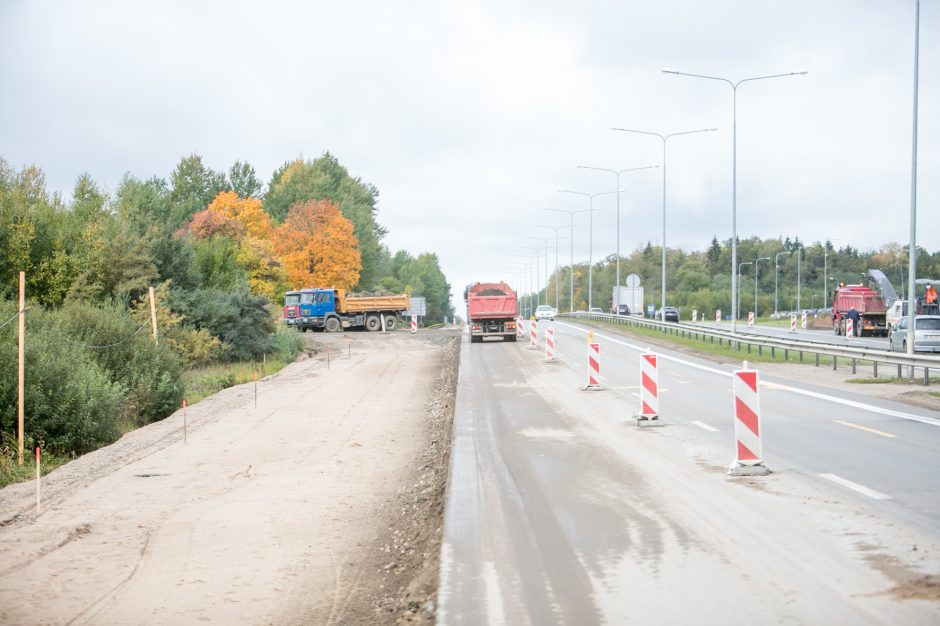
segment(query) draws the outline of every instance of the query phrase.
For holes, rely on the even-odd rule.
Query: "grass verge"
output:
[[[15,483],[33,480],[36,474],[35,455],[35,442],[30,439],[24,442],[24,455],[23,464],[19,466],[17,453],[18,441],[14,435],[4,432],[0,444],[0,488]],[[73,457],[56,455],[43,450],[41,458],[41,474],[45,475],[60,466],[70,461]]]
[[[913,379],[913,381],[909,378],[904,377],[900,378],[894,377],[883,377],[873,378],[869,377],[867,378],[855,378],[846,380],[847,383],[862,384],[898,384],[900,385],[923,384],[923,377]],[[929,384],[940,384],[940,377],[930,377]],[[932,395],[938,395],[939,392],[931,392]]]

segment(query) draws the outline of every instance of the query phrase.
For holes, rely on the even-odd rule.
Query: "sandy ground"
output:
[[[256,409],[253,384],[228,389],[187,409],[187,443],[183,443],[182,412],[123,437],[119,442],[68,464],[44,478],[42,510],[36,513],[34,484],[13,485],[0,493],[0,624],[374,624],[433,621],[444,481],[446,477],[459,339],[451,332],[314,335],[315,354],[258,383]]]

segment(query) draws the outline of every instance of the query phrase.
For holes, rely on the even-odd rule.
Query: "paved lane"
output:
[[[809,418],[788,403],[805,402],[842,407],[850,405],[765,387],[765,456],[775,473],[760,479],[731,479],[723,473],[732,457],[730,368],[664,351],[661,367],[662,407],[666,426],[637,431],[629,417],[638,402],[638,346],[612,333],[601,332],[603,392],[577,391],[586,379],[584,328],[560,322],[555,324],[560,363],[544,364],[542,352],[526,350],[525,343],[463,344],[455,433],[443,539],[438,620],[440,624],[543,624],[747,622],[936,623],[940,616],[937,605],[895,601],[886,591],[899,583],[866,561],[875,555],[858,547],[863,544],[906,567],[940,571],[937,523],[926,532],[923,525],[936,520],[936,481],[917,481],[906,494],[895,488],[897,478],[886,479],[891,500],[875,500],[820,474],[864,482],[869,476],[836,456],[782,452],[795,442],[840,440],[836,447],[859,448],[866,459],[884,454],[882,438],[911,452],[919,438],[923,456],[935,455],[934,415],[914,415],[929,421],[911,421],[886,413],[835,415]],[[839,418],[876,431],[888,419],[895,439],[831,421]],[[919,491],[931,501],[921,509],[911,506]],[[915,558],[909,553],[912,542],[922,546]],[[922,473],[937,475],[932,464]]]
[[[888,350],[888,339],[881,337],[854,337],[850,339],[836,335],[831,330],[813,329],[800,329],[798,320],[797,331],[793,333],[789,332],[789,327],[783,327],[756,325],[750,328],[746,326],[746,321],[737,325],[738,334],[776,337],[836,345],[846,345],[873,348],[884,350]],[[730,330],[730,321],[719,324],[712,322],[700,322],[696,325],[717,329]]]

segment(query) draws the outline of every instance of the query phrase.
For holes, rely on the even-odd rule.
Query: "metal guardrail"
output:
[[[924,385],[929,384],[930,368],[940,372],[940,356],[917,354],[909,356],[905,353],[894,352],[861,346],[848,346],[793,339],[737,333],[727,330],[711,328],[692,323],[651,320],[642,317],[592,313],[559,313],[557,317],[594,321],[600,321],[638,327],[652,328],[664,333],[681,336],[708,338],[722,345],[726,342],[740,351],[744,345],[750,354],[752,347],[757,347],[759,355],[766,348],[770,349],[773,357],[776,350],[784,350],[785,358],[789,358],[789,351],[799,353],[801,362],[803,353],[815,354],[818,367],[820,355],[833,358],[833,370],[837,367],[839,357],[851,360],[854,374],[857,361],[870,361],[873,365],[875,377],[878,377],[878,363],[898,366],[898,377],[902,378],[901,369],[905,367],[924,370]]]

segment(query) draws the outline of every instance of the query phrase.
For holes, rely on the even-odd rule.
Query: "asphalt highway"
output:
[[[883,337],[854,337],[848,338],[834,334],[831,329],[801,329],[798,318],[797,330],[791,333],[789,327],[767,326],[757,324],[752,327],[748,327],[745,320],[737,325],[737,333],[744,335],[753,335],[777,337],[836,345],[843,345],[874,348],[888,351],[888,339]],[[697,324],[708,327],[730,330],[730,322],[723,322],[719,324],[710,321],[706,322],[698,322]]]
[[[528,341],[463,343],[441,565],[438,619],[439,624],[539,624],[755,622],[938,623],[940,604],[917,599],[901,602],[890,593],[923,575],[940,573],[940,413],[774,377],[761,377],[763,458],[772,472],[768,477],[732,478],[725,473],[734,456],[732,367],[658,348],[661,427],[637,429],[631,415],[639,406],[639,355],[646,347],[629,336],[606,330],[593,334],[601,350],[601,391],[586,391],[586,326],[559,320],[554,323],[558,362],[545,363],[542,333],[538,350],[527,349]],[[900,564],[896,571],[877,565],[885,562]]]

